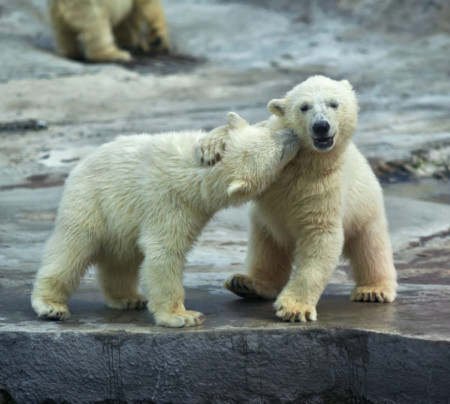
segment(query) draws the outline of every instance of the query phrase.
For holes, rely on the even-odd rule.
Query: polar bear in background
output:
[[[355,93],[347,80],[337,81],[321,76],[313,76],[289,91],[284,99],[275,99],[269,102],[268,109],[273,115],[264,125],[272,130],[291,128],[300,140],[300,153],[283,171],[279,177],[252,205],[247,271],[247,275],[233,275],[225,284],[226,288],[243,297],[260,296],[266,298],[275,298],[276,315],[285,320],[296,321],[317,320],[316,305],[342,253],[349,258],[357,285],[351,295],[351,301],[392,302],[396,296],[396,277],[384,208],[382,190],[367,161],[351,141],[357,122],[358,108]],[[205,139],[201,145],[204,161],[210,161],[220,154],[223,142],[228,142],[225,131],[220,130],[215,139]]]
[[[157,52],[167,51],[170,45],[166,22],[163,7],[160,0],[48,0],[49,13],[55,36],[58,53],[65,57],[79,59],[84,57],[92,62],[128,61],[132,58],[129,52],[120,48]]]
[[[275,178],[280,171],[298,152],[298,139],[289,129],[274,133],[267,128],[253,128],[235,113],[229,113],[228,118],[229,144],[220,164],[204,168],[197,163],[198,143],[201,138],[212,136],[203,132],[185,132],[121,137],[104,145],[78,165],[67,179],[54,231],[46,246],[42,266],[38,272],[32,295],[32,306],[39,316],[61,320],[69,317],[67,302],[89,265],[97,264],[98,276],[107,306],[114,308],[144,308],[147,301],[138,291],[138,273],[147,292],[149,310],[153,313],[157,326],[180,327],[200,324],[205,320],[202,313],[186,310],[184,306],[184,290],[182,286],[182,272],[187,254],[202,229],[211,217],[220,209],[245,202],[259,195]]]

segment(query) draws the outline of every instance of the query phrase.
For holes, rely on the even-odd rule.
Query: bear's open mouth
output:
[[[314,143],[314,147],[319,150],[324,150],[328,149],[332,147],[334,143],[334,136],[329,136],[331,137],[319,138],[313,138]]]

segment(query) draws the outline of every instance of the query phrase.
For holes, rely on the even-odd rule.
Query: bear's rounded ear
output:
[[[286,106],[287,100],[285,99],[273,99],[268,103],[267,107],[269,111],[270,112],[275,115],[281,117],[285,115]]]
[[[351,90],[353,90],[353,88],[351,84],[348,80],[341,80],[340,83],[348,89]]]
[[[249,194],[251,191],[251,185],[248,181],[242,180],[236,180],[232,181],[227,190],[228,196],[230,197]]]
[[[229,126],[230,129],[239,129],[248,126],[248,123],[236,113],[234,112],[229,112],[227,116],[227,122]]]

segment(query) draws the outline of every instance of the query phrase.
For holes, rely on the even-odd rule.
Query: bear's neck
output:
[[[342,170],[344,162],[344,156],[348,143],[337,145],[331,150],[326,152],[320,152],[302,147],[302,145],[298,157],[294,158],[294,162],[303,175],[307,175],[314,178],[328,176],[333,173]]]
[[[203,207],[204,211],[212,215],[218,211],[231,205],[232,204],[227,193],[228,181],[227,173],[222,172],[222,164],[219,164],[213,167],[204,167],[200,168],[201,172],[196,175],[192,185],[196,192],[196,204]]]

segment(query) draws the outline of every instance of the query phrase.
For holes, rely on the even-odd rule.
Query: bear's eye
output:
[[[310,108],[311,107],[307,104],[304,104],[300,106],[300,110],[303,112],[307,112]]]
[[[329,105],[331,108],[336,109],[337,109],[339,105],[337,101],[331,101]]]

